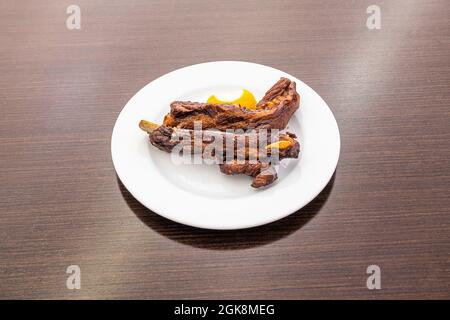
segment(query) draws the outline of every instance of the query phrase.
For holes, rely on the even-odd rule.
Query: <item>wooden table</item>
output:
[[[278,299],[335,298],[450,298],[449,224],[450,152],[450,34],[448,1],[380,1],[382,24],[380,30],[368,30],[366,9],[373,1],[143,1],[74,0],[81,9],[81,30],[66,29],[66,2],[5,0],[0,7],[0,298],[66,299],[95,298],[270,298]],[[308,206],[281,221],[255,229],[218,233],[182,226],[160,217],[140,205],[117,179],[110,156],[110,137],[117,115],[131,96],[147,83],[165,73],[190,64],[219,60],[243,60],[269,65],[292,74],[306,82],[326,100],[336,116],[340,128],[342,147],[337,171],[325,190]],[[66,267],[78,264],[81,272],[81,290],[66,289]],[[375,264],[381,268],[381,290],[368,290],[366,267]]]

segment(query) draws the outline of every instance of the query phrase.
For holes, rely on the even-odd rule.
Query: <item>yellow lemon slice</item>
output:
[[[208,103],[221,104],[238,104],[249,109],[256,109],[256,105],[257,103],[255,98],[253,94],[249,91],[245,89],[243,89],[243,91],[242,95],[238,98],[234,100],[230,101],[226,101],[218,99],[215,95],[211,95],[208,99],[207,101]]]
[[[267,149],[277,148],[278,149],[283,149],[287,148],[292,144],[288,141],[284,140],[280,141],[278,141],[274,143],[270,144],[265,147]]]

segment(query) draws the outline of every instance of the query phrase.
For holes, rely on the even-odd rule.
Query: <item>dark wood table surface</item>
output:
[[[396,298],[450,298],[449,190],[450,186],[450,7],[446,0],[400,1],[126,1],[74,0],[81,9],[81,30],[66,29],[68,1],[23,1],[3,0],[0,9],[0,298],[66,299],[97,298],[249,298],[262,299],[357,298],[379,299]],[[144,85],[163,74],[187,65],[216,60],[245,60],[272,66],[298,77],[315,89],[328,102],[338,121],[343,146],[335,175],[322,193],[305,208],[280,221],[255,229],[226,232],[202,230],[176,224],[149,211],[134,199],[117,179],[110,156],[110,139],[115,119],[127,101]],[[66,289],[66,267],[77,264],[81,269],[81,290]],[[368,30],[366,8],[373,3],[381,7],[381,30]],[[366,268],[373,264],[381,268],[381,290],[368,290]]]

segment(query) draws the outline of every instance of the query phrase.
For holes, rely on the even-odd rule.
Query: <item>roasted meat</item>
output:
[[[240,163],[236,160],[232,160],[219,165],[222,173],[229,175],[240,174],[244,174],[254,178],[251,187],[258,188],[266,186],[274,182],[277,178],[277,174],[275,170],[271,164],[266,162],[250,163],[247,161],[244,163]]]
[[[194,121],[201,121],[203,129],[209,129],[213,128],[223,131],[227,129],[277,129],[281,130],[285,128],[289,120],[293,114],[299,107],[300,96],[296,91],[296,83],[286,78],[281,78],[273,87],[268,90],[263,98],[257,105],[256,110],[252,110],[233,104],[216,104],[185,101],[175,101],[170,104],[170,113],[165,116],[163,124],[164,126],[188,129],[194,129]]]
[[[220,143],[215,144],[216,157],[222,157],[223,161],[230,160],[237,158],[244,160],[255,159],[263,161],[262,154],[267,155],[267,157],[274,155],[281,160],[285,158],[297,158],[299,153],[300,147],[295,135],[289,132],[276,135],[272,135],[270,131],[263,132],[251,131],[250,133],[236,134],[224,132],[204,130],[199,132],[201,145],[196,149],[194,145],[195,137],[195,130],[181,129],[174,128],[163,125],[159,126],[148,121],[142,120],[139,125],[141,129],[148,132],[151,144],[159,149],[170,153],[178,144],[190,145],[192,152],[203,153],[208,146],[220,139]],[[265,150],[261,151],[260,149],[263,144]],[[233,150],[227,150],[227,148],[233,148]],[[226,157],[232,155],[232,159]]]
[[[206,130],[198,132],[201,144],[196,148],[194,144],[196,132],[193,130],[173,128],[163,125],[159,126],[150,122],[143,120],[140,123],[141,129],[148,132],[151,144],[163,151],[169,152],[177,152],[184,151],[182,144],[189,146],[189,150],[192,154],[201,153],[203,158],[214,159],[219,164],[221,172],[228,174],[244,174],[253,177],[252,187],[259,188],[270,184],[278,178],[272,165],[285,158],[297,158],[298,156],[300,147],[295,135],[290,133],[281,134],[274,136],[268,131],[263,135],[259,132],[253,131],[249,133],[239,134]],[[215,148],[209,148],[213,143]]]

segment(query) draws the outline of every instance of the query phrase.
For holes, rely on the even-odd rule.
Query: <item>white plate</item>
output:
[[[180,223],[196,227],[214,229],[237,229],[258,226],[280,219],[302,208],[320,193],[332,176],[337,164],[340,150],[340,137],[336,120],[326,103],[314,90],[298,79],[286,73],[273,68],[248,62],[221,61],[192,65],[166,74],[148,84],[133,96],[120,113],[113,130],[111,146],[113,163],[120,180],[133,196],[146,207],[162,216]],[[243,87],[253,92],[258,101],[264,94],[280,77],[286,77],[296,82],[300,98],[300,106],[288,124],[288,130],[295,133],[300,139],[300,159],[284,159],[278,173],[279,179],[271,186],[263,190],[257,190],[251,187],[251,178],[246,176],[228,176],[221,173],[216,165],[177,165],[172,162],[170,154],[160,151],[149,143],[147,134],[139,129],[138,124],[141,119],[161,123],[165,114],[169,112],[169,104],[175,100],[205,101],[212,93],[223,99],[238,97]]]

